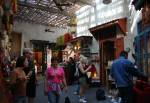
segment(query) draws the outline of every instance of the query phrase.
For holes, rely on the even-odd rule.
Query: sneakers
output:
[[[79,101],[79,103],[87,103],[87,102],[84,98],[80,98]]]

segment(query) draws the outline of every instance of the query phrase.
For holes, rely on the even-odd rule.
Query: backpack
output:
[[[105,95],[105,91],[101,89],[98,89],[96,92],[96,98],[98,101],[101,100],[105,100],[106,99]]]

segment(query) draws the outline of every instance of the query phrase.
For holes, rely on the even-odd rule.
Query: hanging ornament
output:
[[[105,4],[109,4],[113,1],[111,0],[103,0],[103,3]]]
[[[17,0],[11,0],[12,8],[12,10],[15,14],[17,11]]]

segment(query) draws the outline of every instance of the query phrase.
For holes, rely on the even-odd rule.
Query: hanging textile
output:
[[[11,8],[11,0],[4,0],[3,7],[4,11],[9,11]]]
[[[17,11],[17,0],[13,0],[11,1],[12,5],[12,10],[15,14]]]

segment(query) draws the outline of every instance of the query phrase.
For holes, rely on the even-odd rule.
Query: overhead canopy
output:
[[[24,21],[26,22],[40,24],[50,26],[66,27],[68,22],[71,17],[75,16],[74,14],[76,10],[83,6],[88,5],[94,6],[94,1],[96,0],[18,0],[18,10],[17,14],[15,18],[15,20],[20,21]]]

